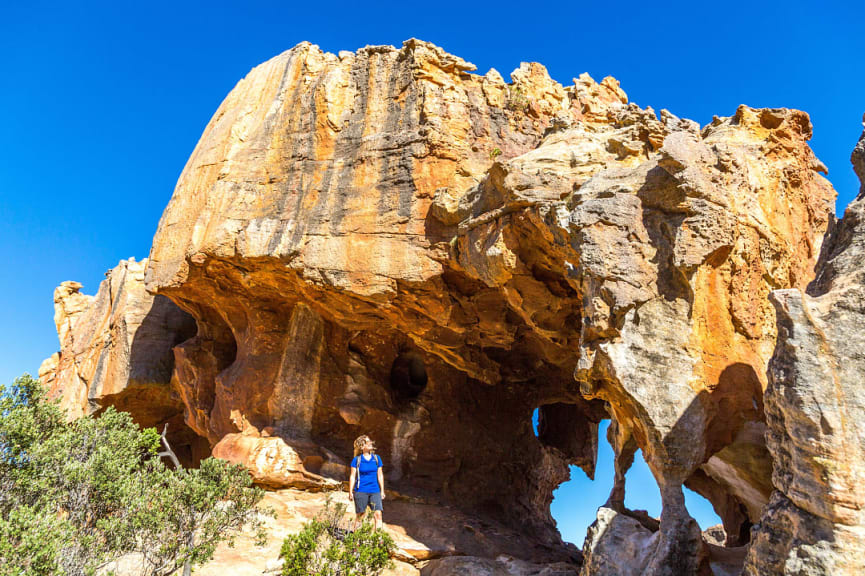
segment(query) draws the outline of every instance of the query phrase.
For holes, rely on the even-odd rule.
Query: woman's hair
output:
[[[371,439],[366,435],[360,435],[354,442],[354,456],[357,456],[363,452],[363,447],[366,442],[372,443],[372,452],[375,453],[375,446]]]

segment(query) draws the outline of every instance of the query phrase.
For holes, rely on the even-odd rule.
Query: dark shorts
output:
[[[381,495],[379,492],[374,493],[358,492],[354,492],[354,501],[356,514],[362,514],[366,511],[367,507],[372,507],[373,511],[383,511]]]

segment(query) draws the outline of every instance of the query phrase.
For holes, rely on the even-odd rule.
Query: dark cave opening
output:
[[[403,351],[398,355],[391,366],[390,377],[390,388],[396,401],[403,401],[417,398],[427,386],[428,378],[427,369],[421,354],[414,351]]]

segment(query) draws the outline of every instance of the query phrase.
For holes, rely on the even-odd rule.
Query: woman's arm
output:
[[[349,492],[348,496],[350,501],[353,500],[353,493],[355,484],[356,476],[356,468],[352,466],[351,468],[349,484]]]
[[[385,497],[385,493],[383,477],[383,466],[379,466],[377,473],[378,483],[380,488],[381,494],[381,498],[384,499]]]

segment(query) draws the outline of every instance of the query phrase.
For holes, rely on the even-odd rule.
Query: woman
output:
[[[381,458],[374,453],[374,444],[368,436],[362,435],[354,441],[354,457],[351,463],[351,470],[349,484],[349,500],[354,501],[356,514],[353,529],[357,530],[368,507],[372,507],[374,512],[375,528],[382,529],[382,501],[385,497]]]

